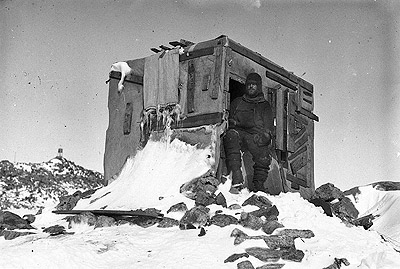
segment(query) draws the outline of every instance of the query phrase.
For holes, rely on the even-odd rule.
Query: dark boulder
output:
[[[159,223],[157,227],[162,228],[168,228],[176,226],[179,226],[179,221],[172,218],[164,217]]]
[[[327,183],[323,185],[322,185],[316,189],[312,199],[319,198],[327,202],[330,202],[336,199],[340,199],[346,196],[344,194],[339,188],[335,187],[332,183]]]
[[[234,217],[230,215],[222,214],[217,214],[212,217],[210,223],[216,225],[220,227],[223,227],[234,224],[238,224],[239,221]]]
[[[0,211],[0,229],[14,230],[15,229],[34,229],[29,223],[28,221],[13,213],[8,211]]]
[[[313,198],[315,199],[311,199],[309,202],[313,204],[317,207],[321,207],[326,215],[331,217],[333,216],[332,213],[331,204],[320,198]]]
[[[250,261],[246,260],[246,261],[239,262],[237,265],[237,269],[254,269],[254,267]]]
[[[245,253],[242,253],[238,254],[234,254],[230,255],[227,259],[224,260],[224,264],[225,263],[233,262],[239,259],[244,257],[248,258],[249,256],[249,254]]]
[[[31,232],[24,232],[5,230],[0,230],[0,236],[4,236],[5,240],[11,240],[21,236],[29,235],[30,234],[35,234]]]
[[[275,230],[279,228],[283,228],[285,226],[275,220],[270,220],[272,221],[266,221],[262,226],[262,231],[267,234],[272,234]]]
[[[269,199],[263,196],[258,196],[260,195],[253,194],[252,196],[247,199],[243,202],[242,206],[251,205],[257,206],[260,208],[268,208],[272,206],[272,204],[269,200]]]
[[[96,228],[106,227],[110,227],[116,225],[116,220],[114,218],[106,216],[101,216],[103,215],[99,216],[98,216],[96,220],[95,227]]]
[[[333,204],[332,207],[334,214],[342,220],[345,221],[352,223],[354,219],[357,219],[359,213],[357,209],[356,209],[354,205],[348,197],[344,197],[338,202]]]
[[[263,265],[256,268],[257,269],[278,269],[282,268],[285,264],[273,263],[270,263]]]
[[[276,220],[278,220],[277,216],[279,215],[279,212],[276,206],[274,204],[273,206],[267,207],[263,207],[257,210],[251,212],[248,214],[251,214],[257,217],[265,216],[263,217],[265,217],[267,221]]]
[[[43,228],[43,232],[49,233],[52,236],[63,234],[67,233],[66,232],[66,230],[64,226],[58,225],[54,225],[49,227],[48,227],[44,229]]]
[[[272,235],[270,236],[265,236],[264,239],[265,242],[270,249],[281,249],[285,248],[286,249],[291,248],[295,248],[294,238],[290,236],[283,236]]]
[[[219,205],[220,205],[225,208],[227,207],[227,204],[225,196],[220,192],[216,197],[216,204]]]
[[[195,205],[198,206],[198,205],[207,206],[216,203],[216,197],[213,193],[207,192],[203,190],[198,190],[196,196],[195,201]]]
[[[240,217],[239,224],[243,226],[244,227],[249,228],[253,230],[258,230],[262,227],[263,223],[262,219],[250,213],[244,212],[242,212]]]
[[[277,262],[281,257],[281,252],[278,250],[273,250],[269,248],[256,247],[252,247],[250,248],[246,248],[245,251],[250,255],[264,262]]]
[[[311,230],[307,230],[289,229],[285,229],[278,232],[277,235],[282,236],[289,236],[295,239],[296,238],[311,238],[315,236],[313,232]]]
[[[62,197],[59,199],[60,201],[58,205],[56,207],[57,210],[71,210],[75,207],[78,202],[82,197],[82,192],[80,191],[76,191],[74,194]]]
[[[174,212],[186,212],[188,209],[185,203],[183,202],[176,204],[172,206],[168,209],[167,213]]]
[[[210,221],[209,212],[209,208],[200,205],[194,207],[186,212],[179,222],[179,225],[181,229],[185,229],[189,227],[193,226],[197,228],[204,226]]]
[[[283,260],[287,260],[297,262],[301,262],[304,257],[305,254],[304,253],[302,250],[300,250],[293,248],[289,248],[291,249],[282,249],[281,252],[281,257]]]

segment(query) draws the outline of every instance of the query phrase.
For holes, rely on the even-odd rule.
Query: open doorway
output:
[[[230,103],[237,98],[242,96],[245,92],[245,84],[231,78],[230,77],[229,82]]]

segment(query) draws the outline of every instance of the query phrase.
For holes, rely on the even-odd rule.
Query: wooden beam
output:
[[[125,82],[128,82],[136,84],[143,85],[143,76],[139,76],[134,74],[131,74],[125,78]],[[109,77],[111,78],[120,80],[121,78],[121,72],[115,71],[111,71]]]
[[[179,56],[179,60],[180,62],[191,59],[214,54],[214,47],[207,47],[209,48],[199,49],[200,50],[187,51],[180,55]]]
[[[303,179],[299,178],[288,173],[286,174],[287,180],[288,180],[299,185],[303,187],[308,188],[307,182]]]

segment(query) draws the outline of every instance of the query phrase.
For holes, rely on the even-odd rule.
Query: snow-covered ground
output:
[[[64,216],[51,213],[52,208],[48,206],[32,225],[38,229],[36,234],[19,237],[8,241],[0,236],[0,268],[237,268],[237,262],[247,259],[256,267],[266,264],[253,257],[244,258],[232,263],[224,263],[224,259],[235,253],[244,253],[245,248],[258,246],[266,247],[264,240],[248,240],[238,245],[233,244],[234,238],[229,236],[233,229],[237,227],[249,235],[260,235],[261,231],[254,231],[238,225],[230,225],[222,228],[214,225],[205,227],[206,235],[199,237],[199,229],[181,230],[177,227],[167,228],[159,228],[155,225],[147,228],[127,224],[104,228],[94,228],[85,224],[75,226],[67,230],[75,234],[50,236],[46,233],[41,232],[41,228],[57,224],[67,227]],[[399,240],[400,225],[397,224],[396,214],[400,209],[400,205],[397,192],[380,192],[370,187],[362,187],[359,194],[353,200],[360,213],[366,215],[370,213],[381,215],[374,222],[373,231],[367,231],[360,227],[348,227],[337,218],[324,215],[322,209],[316,207],[300,197],[298,193],[289,193],[273,196],[259,192],[258,195],[265,195],[279,210],[278,220],[287,228],[306,229],[312,230],[316,237],[308,239],[295,239],[296,248],[306,253],[301,263],[279,260],[286,265],[282,268],[310,268],[320,269],[331,265],[335,258],[346,258],[351,264],[341,268],[400,268],[400,254],[395,251],[392,244],[383,240],[380,234],[387,230],[387,237]],[[132,209],[154,207],[161,210],[163,214],[179,220],[183,213],[166,213],[170,206],[184,201],[190,209],[195,203],[179,193],[179,187],[184,183],[205,173],[211,164],[210,155],[207,149],[201,150],[178,141],[168,145],[158,142],[151,142],[134,158],[129,160],[120,175],[112,184],[99,190],[90,199],[80,200],[76,209],[99,209],[105,206],[109,209]],[[223,192],[228,205],[241,204],[253,194],[245,191],[238,195],[229,194],[230,180],[219,186],[218,192]],[[232,210],[215,205],[209,206],[211,216],[217,210],[238,217],[241,211],[253,211],[256,207],[248,205],[239,209]]]

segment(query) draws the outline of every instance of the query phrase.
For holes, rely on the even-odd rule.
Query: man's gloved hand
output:
[[[230,118],[228,120],[228,125],[229,127],[233,127],[236,126],[237,123],[234,119]]]
[[[261,146],[266,146],[270,145],[271,141],[271,136],[270,132],[261,132],[263,133],[258,133],[254,135],[254,141],[256,145]]]

